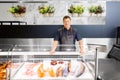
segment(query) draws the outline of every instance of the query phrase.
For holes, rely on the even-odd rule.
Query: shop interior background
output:
[[[106,2],[106,21],[105,25],[73,25],[73,27],[77,28],[82,36],[84,41],[85,50],[94,51],[96,47],[99,47],[99,51],[98,49],[99,54],[98,57],[101,58],[106,58],[107,55],[109,51],[113,45],[114,44],[116,44],[116,38],[117,28],[120,24],[120,19],[118,15],[120,14],[120,11],[118,9],[120,8],[120,4],[119,0],[110,0]],[[30,25],[26,24],[18,25],[14,24],[14,27],[13,25],[9,25],[9,22],[8,25],[0,25],[0,44],[4,44],[21,45],[52,45],[53,40],[53,36],[54,32],[57,28],[61,26],[62,25]],[[119,76],[120,75],[113,74],[113,73],[109,75],[112,71],[111,70],[116,69],[113,72],[116,71],[120,72],[119,71],[119,67],[117,63],[116,63],[118,68],[117,70],[115,65],[114,69],[113,66],[110,66],[109,65],[108,63],[105,62],[105,66],[106,65],[108,64],[108,67],[106,68],[103,66],[100,70],[102,75],[108,79],[103,79],[106,80],[111,80],[108,78],[111,78],[111,75],[117,76],[118,80],[120,79]],[[106,75],[103,74],[105,70],[108,70],[108,74]],[[101,65],[102,64],[99,64],[99,69]],[[110,60],[110,63],[112,63],[112,60]],[[95,55],[88,53],[93,56]],[[101,63],[103,63],[104,64],[103,60]],[[1,21],[0,22],[4,22],[5,21]],[[32,23],[36,23],[36,20],[35,22]],[[1,16],[0,18],[0,20],[1,20]],[[88,57],[89,59],[89,54]],[[110,67],[111,67],[111,69],[109,68]],[[0,8],[1,10],[1,6]],[[106,60],[108,61],[108,59]],[[1,15],[1,12],[0,14]],[[2,14],[3,16],[3,13]]]
[[[72,24],[77,25],[105,25],[106,21],[106,1],[102,0],[97,1],[89,0],[79,0],[81,1],[75,0],[41,0],[36,2],[36,0],[31,1],[31,2],[28,0],[21,0],[20,2],[16,3],[14,1],[18,1],[17,0],[11,0],[7,3],[6,4],[4,0],[4,3],[0,3],[0,21],[22,21],[27,22],[28,25],[58,25],[62,24],[62,18],[64,15],[68,15],[71,16],[72,20]],[[26,8],[24,13],[19,14],[19,15],[11,13],[10,11],[15,12],[10,8],[12,7],[16,7],[18,5]],[[89,8],[93,6],[100,6],[100,12],[91,13],[89,12]],[[40,13],[40,8],[45,8],[45,6],[47,11],[47,7],[51,7],[51,10],[48,12]],[[69,11],[70,9],[72,12],[71,14]],[[71,10],[74,8],[76,10]],[[82,11],[79,10],[83,9],[82,10]],[[13,4],[12,1],[14,2]],[[44,9],[43,11],[45,11]],[[1,1],[3,0],[0,0]],[[5,14],[2,14],[3,13]]]
[[[118,1],[107,1],[106,4],[106,24],[104,25],[73,25],[75,24],[71,25],[76,28],[82,36],[84,38],[115,38],[116,36],[117,27],[120,25],[120,18],[116,15],[119,15],[120,13],[120,11],[118,10],[120,7],[120,2]],[[3,26],[1,24],[0,33],[0,37],[3,38],[52,38],[55,31],[58,27],[61,27],[61,25],[23,25],[22,22],[20,27],[19,25],[15,23],[15,25],[13,22],[12,26]],[[10,25],[9,20],[7,24]],[[5,21],[0,21],[1,23]],[[1,6],[0,8],[1,10]],[[1,16],[0,18],[1,20]],[[4,24],[6,25],[6,23]]]

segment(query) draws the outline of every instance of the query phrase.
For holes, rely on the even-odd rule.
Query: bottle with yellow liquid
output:
[[[40,77],[44,77],[45,75],[44,70],[43,66],[44,67],[42,63],[38,69],[38,76]]]
[[[49,68],[49,71],[48,72],[51,77],[55,77],[55,73],[53,69],[54,68]]]

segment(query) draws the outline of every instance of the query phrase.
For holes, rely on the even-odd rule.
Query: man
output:
[[[78,33],[75,29],[71,27],[71,18],[68,16],[64,16],[63,19],[63,27],[57,30],[57,32],[54,37],[54,40],[52,48],[50,52],[50,54],[53,54],[55,51],[59,42],[60,46],[60,50],[62,51],[69,50],[75,51],[75,41],[77,40],[79,43],[80,51],[81,55],[84,53],[83,48],[83,42],[81,37],[79,33],[78,35]]]

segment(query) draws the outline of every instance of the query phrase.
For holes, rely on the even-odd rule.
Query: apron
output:
[[[61,40],[62,44],[60,46],[60,50],[63,51],[75,51],[75,48],[76,50],[74,43],[73,45],[73,41],[74,37],[72,31],[71,34],[68,35],[68,33],[66,36],[64,32],[62,32]]]

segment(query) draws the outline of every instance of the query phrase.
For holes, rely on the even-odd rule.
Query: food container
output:
[[[12,64],[11,62],[10,76],[10,80],[67,80],[87,80],[85,79],[93,80],[94,78],[94,74],[91,73],[88,66],[87,67],[87,63],[89,63],[89,61],[83,61],[82,56],[80,56],[79,52],[75,51],[56,51],[55,54],[51,55],[49,54],[50,48],[52,46],[40,45],[16,45],[11,53],[12,58],[11,59]]]

